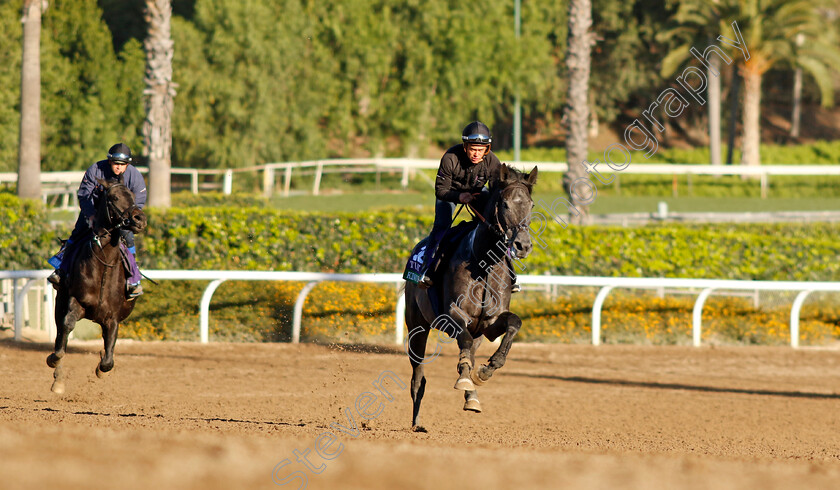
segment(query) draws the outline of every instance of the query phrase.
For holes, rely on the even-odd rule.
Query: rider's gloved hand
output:
[[[94,216],[89,216],[86,220],[88,227],[92,229],[94,226]]]
[[[459,195],[459,201],[464,204],[466,204],[470,202],[474,199],[474,197],[471,193],[465,192],[464,192]]]

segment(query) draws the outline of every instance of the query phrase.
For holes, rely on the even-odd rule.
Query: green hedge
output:
[[[830,141],[817,141],[811,144],[791,145],[774,145],[760,144],[760,150],[762,164],[769,165],[779,164],[790,165],[826,165],[840,163],[840,139]],[[701,147],[689,149],[667,148],[661,148],[649,158],[645,158],[643,152],[631,152],[631,164],[658,163],[699,164],[710,164],[710,155],[708,147]],[[565,149],[561,147],[553,148],[526,148],[521,150],[520,159],[524,161],[562,162],[566,161]],[[589,161],[601,160],[606,161],[602,151],[589,151]],[[496,153],[502,161],[510,161],[513,157],[512,151],[500,151]],[[738,164],[740,160],[740,150],[736,149],[733,153],[733,163]],[[726,148],[722,153],[722,160],[726,159]],[[613,153],[613,159],[619,158],[619,153]],[[620,139],[615,142],[624,144]]]
[[[368,272],[401,272],[411,246],[430,230],[432,216],[415,211],[354,213],[312,213],[252,207],[191,207],[148,211],[149,229],[138,237],[141,266],[148,269],[214,269],[293,270],[355,273]],[[662,224],[637,227],[597,226],[564,228],[551,220],[539,234],[538,222],[533,225],[535,240],[542,244],[523,262],[527,273],[612,276],[712,278],[766,280],[838,280],[838,267],[840,224],[829,223],[745,224]],[[56,238],[66,238],[71,226],[54,227],[48,223],[42,205],[0,193],[0,248],[0,269],[44,268],[57,247]]]
[[[0,193],[0,270],[39,269],[49,267],[46,261],[58,248],[57,236],[53,225],[49,222],[45,208],[40,201],[30,200],[21,200],[12,194],[6,193]]]

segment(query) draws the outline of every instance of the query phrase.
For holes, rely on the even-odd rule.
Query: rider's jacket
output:
[[[98,181],[99,179],[106,180],[116,177],[112,170],[108,160],[101,160],[89,167],[82,180],[77,194],[82,217],[86,219],[95,214],[96,204],[104,189]],[[136,205],[142,209],[146,201],[146,184],[140,172],[130,163],[122,175],[123,182],[134,194]]]
[[[480,163],[474,164],[470,161],[462,144],[458,144],[446,151],[441,160],[435,183],[435,194],[438,200],[458,203],[460,193],[465,192],[478,192],[490,180],[492,173],[498,169],[500,162],[497,156],[490,150]]]

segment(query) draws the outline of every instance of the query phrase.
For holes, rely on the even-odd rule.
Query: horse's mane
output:
[[[491,191],[499,188],[503,188],[514,183],[522,183],[528,188],[529,194],[532,190],[532,185],[528,180],[528,174],[513,167],[503,164],[494,169],[491,175],[491,181],[490,185]],[[506,179],[502,180],[501,176],[502,166],[506,166],[508,174]]]

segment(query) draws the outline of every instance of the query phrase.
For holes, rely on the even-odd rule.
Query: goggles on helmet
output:
[[[490,136],[482,134],[472,134],[467,136],[462,136],[462,141],[465,143],[479,144],[483,145],[487,145],[491,144],[492,139]]]
[[[108,159],[113,162],[126,163],[126,164],[131,161],[131,157],[124,153],[113,153],[115,154],[108,153]]]

